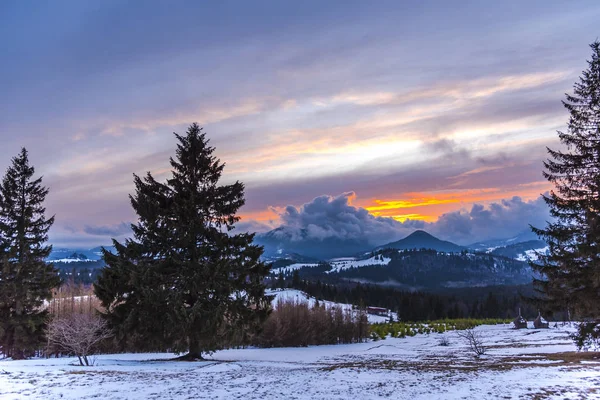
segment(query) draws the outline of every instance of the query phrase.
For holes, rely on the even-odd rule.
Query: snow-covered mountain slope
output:
[[[271,273],[275,274],[284,273],[282,274],[287,274],[299,269],[306,268],[311,268],[319,266],[321,264],[315,263],[295,263],[284,267],[271,269]]]
[[[324,273],[338,272],[350,268],[357,268],[369,266],[376,266],[387,265],[392,260],[389,258],[381,255],[378,255],[365,259],[353,257],[346,257],[333,259],[326,263],[296,263],[286,266],[287,267],[276,268],[271,271],[275,275],[280,273],[287,274],[303,268],[312,268],[329,265],[329,269],[325,270]]]
[[[293,289],[276,289],[272,290],[267,290],[265,294],[274,296],[272,303],[273,307],[276,308],[279,301],[283,301],[306,302],[310,307],[314,307],[317,301],[317,299],[299,290]],[[340,307],[345,311],[357,310],[353,305],[349,304],[337,303],[329,301],[321,300],[318,303],[327,307]],[[389,318],[384,316],[368,314],[367,315],[369,323],[389,322]],[[394,320],[397,320],[397,314],[393,313],[392,312]]]
[[[60,259],[54,259],[50,261],[53,263],[66,263],[85,262],[95,262],[98,260],[92,260],[85,258],[64,258]]]
[[[527,250],[523,254],[519,254],[516,258],[517,260],[522,261],[537,261],[539,257],[538,258],[538,254],[545,254],[549,251],[549,247],[547,246],[542,248],[537,249]]]
[[[391,260],[392,259],[381,255],[377,255],[366,259],[346,258],[335,261],[330,262],[332,268],[328,273],[334,272],[338,272],[346,269],[353,268],[357,268],[369,266],[380,265],[388,265]]]

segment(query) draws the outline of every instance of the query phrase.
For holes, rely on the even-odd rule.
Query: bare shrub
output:
[[[448,337],[447,336],[443,336],[439,339],[438,344],[439,346],[443,346],[446,347],[450,345],[450,341]]]
[[[459,331],[457,331],[457,335],[461,338],[465,340],[467,344],[470,351],[477,357],[485,354],[488,349],[484,346],[483,339],[481,332],[476,331],[472,328]]]
[[[90,366],[89,356],[94,353],[98,345],[103,341],[113,336],[112,332],[108,327],[105,321],[98,315],[87,313],[73,313],[62,316],[53,318],[48,325],[46,334],[49,348],[77,356],[81,365]]]

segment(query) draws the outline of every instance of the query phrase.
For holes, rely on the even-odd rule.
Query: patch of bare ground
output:
[[[485,347],[488,349],[492,349],[513,348],[520,348],[543,347],[548,347],[548,344],[544,343],[537,344],[535,343],[512,343],[508,344],[503,344],[489,345]],[[551,344],[551,346],[566,345],[572,344],[572,342],[568,342],[556,342]]]
[[[69,371],[65,371],[65,375],[84,375],[105,376],[112,377],[116,376],[127,375],[132,375],[132,372],[117,371],[95,370],[90,369],[88,370],[80,370],[72,371],[74,370]]]
[[[550,360],[558,360],[562,361],[566,363],[579,363],[582,361],[591,362],[595,362],[600,364],[600,352],[563,352],[559,353],[554,353],[544,354],[545,357]]]
[[[594,388],[590,388],[586,389],[573,387],[552,387],[550,388],[543,388],[538,391],[530,393],[526,395],[521,396],[521,398],[535,400],[543,400],[553,398],[565,398],[568,396],[569,399],[578,399],[585,400],[600,393],[598,389]]]
[[[600,352],[562,352],[564,353],[534,354],[519,356],[475,358],[456,360],[449,358],[438,358],[428,357],[418,360],[382,360],[368,359],[331,364],[320,368],[326,371],[331,371],[339,369],[373,369],[426,371],[436,372],[448,370],[470,372],[489,370],[494,371],[505,371],[517,368],[544,367],[571,367],[600,368]],[[585,364],[580,363],[585,360]]]

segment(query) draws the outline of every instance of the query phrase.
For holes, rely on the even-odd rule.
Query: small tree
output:
[[[240,217],[235,215],[244,202],[244,185],[239,182],[224,186],[218,185],[224,166],[213,154],[215,148],[208,146],[208,139],[197,124],[191,124],[185,136],[175,135],[178,142],[175,160],[171,157],[172,177],[164,183],[158,183],[149,172],[144,180],[134,175],[136,194],[130,197],[131,203],[139,218],[138,223],[132,226],[134,238],[122,244],[114,240],[116,254],[104,251],[104,259],[107,264],[95,285],[95,292],[106,309],[106,318],[115,329],[119,339],[125,341],[134,333],[151,349],[168,348],[177,352],[190,352],[181,359],[192,360],[201,359],[203,354],[223,347],[223,339],[232,332],[251,331],[258,328],[270,311],[270,299],[265,294],[264,278],[268,275],[270,267],[259,260],[263,248],[252,244],[254,235],[245,233],[229,234]]]
[[[484,355],[487,351],[483,341],[483,337],[481,333],[472,328],[461,330],[457,331],[457,335],[464,340],[467,344],[470,351],[477,357]]]
[[[549,244],[549,254],[539,254],[539,262],[533,262],[532,267],[542,274],[543,278],[534,280],[534,284],[539,294],[535,300],[542,309],[549,311],[562,311],[566,309],[579,319],[588,319],[580,328],[578,346],[585,342],[585,337],[596,335],[596,339],[600,338],[598,327],[600,316],[600,220],[600,41],[591,44],[592,56],[587,68],[574,86],[574,95],[567,95],[563,104],[570,114],[567,132],[558,132],[560,141],[565,145],[566,151],[547,149],[550,157],[544,164],[546,169],[544,176],[556,186],[545,199],[555,220],[542,229],[532,229]]]
[[[53,318],[48,325],[46,336],[48,341],[49,348],[54,349],[77,356],[81,366],[89,366],[90,362],[88,357],[94,353],[98,345],[103,341],[113,336],[112,332],[109,328],[107,322],[98,315],[89,313],[75,313],[64,316]]]
[[[28,154],[24,147],[18,156],[12,158],[12,164],[7,170],[0,187],[0,351],[12,359],[21,359],[31,355],[43,345],[43,335],[47,313],[42,307],[43,302],[51,298],[52,290],[60,284],[60,280],[55,269],[45,261],[51,251],[51,246],[44,245],[48,239],[48,232],[54,221],[54,217],[46,218],[43,204],[49,189],[42,186],[42,178],[33,179],[34,167],[29,165]]]

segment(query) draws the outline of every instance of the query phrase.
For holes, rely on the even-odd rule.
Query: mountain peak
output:
[[[389,243],[383,246],[380,246],[379,249],[386,248],[390,248],[402,250],[419,249],[431,249],[442,252],[461,252],[465,248],[451,242],[441,240],[423,230],[416,230],[405,238],[395,242]]]
[[[406,239],[410,237],[415,238],[432,238],[438,240],[436,237],[427,232],[423,230],[417,230],[410,234],[406,237],[404,238]]]

